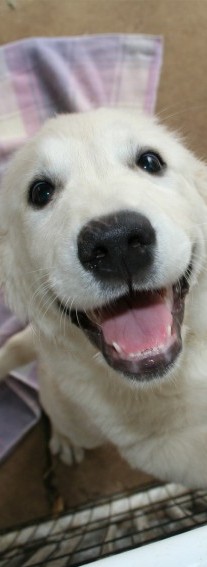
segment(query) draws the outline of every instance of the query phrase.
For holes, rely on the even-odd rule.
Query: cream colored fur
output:
[[[58,117],[46,123],[42,129],[14,158],[5,177],[1,193],[0,228],[1,280],[8,302],[20,318],[31,321],[31,327],[9,341],[0,353],[0,377],[13,367],[38,355],[39,364],[40,397],[44,407],[51,420],[53,431],[51,450],[55,453],[60,452],[64,461],[71,463],[71,445],[77,460],[81,460],[85,448],[90,449],[108,441],[112,442],[132,467],[138,467],[165,480],[176,481],[192,487],[207,487],[207,248],[207,182],[206,167],[193,156],[176,137],[152,119],[135,110],[100,109],[92,112]],[[81,228],[89,219],[125,209],[135,210],[147,216],[157,233],[156,270],[152,286],[157,288],[167,286],[178,280],[186,270],[193,250],[193,275],[189,294],[186,299],[184,322],[182,329],[183,351],[167,377],[140,385],[113,371],[80,330],[70,323],[69,318],[58,311],[55,301],[56,295],[69,307],[83,310],[96,307],[113,298],[113,294],[106,296],[91,274],[85,271],[78,261],[76,239]],[[55,178],[58,188],[52,205],[37,211],[27,204],[28,184],[42,172]],[[167,170],[163,176],[151,176],[135,167],[133,157],[139,147],[153,149],[159,153],[167,164]]]

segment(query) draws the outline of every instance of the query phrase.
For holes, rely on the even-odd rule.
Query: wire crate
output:
[[[171,484],[163,485],[157,485],[153,484],[136,491],[115,495],[72,510],[54,519],[48,519],[1,532],[0,537],[0,567],[57,567],[80,566],[101,558],[121,552],[142,546],[147,543],[163,539],[173,535],[182,533],[199,526],[207,524],[207,491],[197,491],[191,492],[180,486]]]

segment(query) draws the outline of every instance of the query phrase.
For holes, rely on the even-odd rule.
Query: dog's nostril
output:
[[[128,244],[129,248],[133,248],[134,249],[138,248],[140,249],[143,245],[144,244],[140,241],[140,237],[136,235],[137,236],[131,236],[128,240]]]
[[[94,257],[96,260],[100,260],[106,257],[108,252],[106,247],[102,246],[98,246],[100,247],[95,248],[94,253]]]

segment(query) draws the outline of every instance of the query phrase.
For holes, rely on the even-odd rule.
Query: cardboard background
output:
[[[207,68],[206,51],[207,19],[207,0],[55,0],[0,0],[0,44],[26,37],[37,36],[73,35],[99,33],[146,33],[163,35],[165,42],[164,62],[158,99],[157,110],[169,125],[177,129],[181,129],[185,136],[190,147],[203,156],[207,155],[207,141],[206,130],[207,108],[206,102],[207,94]]]

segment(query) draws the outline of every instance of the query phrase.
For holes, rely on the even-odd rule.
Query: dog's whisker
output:
[[[32,323],[30,323],[30,326],[32,330],[34,337],[34,341],[36,344],[38,341],[40,345],[41,341],[41,331],[39,327],[38,328]]]
[[[45,295],[46,302],[44,299],[44,301],[41,306],[42,314],[41,319],[41,321],[42,323],[45,318],[50,309],[53,307],[55,302],[56,302],[58,298],[55,294],[54,297],[50,297],[48,294],[46,297]]]
[[[98,320],[99,317],[101,312],[100,308],[98,308],[95,310],[96,309],[88,311],[85,309],[83,309],[83,313],[84,313],[91,322],[93,325],[95,320],[96,322],[97,327],[100,327]]]
[[[48,297],[48,302],[44,304],[44,308],[46,305],[46,310],[44,311],[42,317],[42,321],[46,316],[46,315],[51,308],[57,300],[57,299],[56,295],[55,297],[51,298]]]
[[[65,302],[65,297],[63,298],[64,302],[64,306],[63,309],[61,309],[59,324],[60,332],[61,334],[62,322],[63,324],[63,335],[65,338],[65,322],[66,316],[65,318],[67,307],[67,299],[66,301],[66,305]],[[68,300],[69,302],[69,299]]]
[[[70,297],[66,297],[66,303],[64,299],[64,305],[62,311],[61,309],[60,324],[60,330],[63,321],[63,334],[65,337],[66,333],[66,321],[67,323],[69,319],[70,321],[70,316],[68,319],[68,307],[71,301],[71,299]]]
[[[43,286],[39,286],[35,291],[32,296],[30,300],[29,307],[29,312],[31,311],[32,313],[32,309],[36,307],[35,306],[36,304],[39,308],[39,309],[41,308],[41,304],[48,292],[47,286],[44,284],[41,285]]]
[[[48,287],[46,283],[44,282],[42,282],[35,291],[32,296],[30,301],[30,305],[31,307],[35,305],[36,301],[38,301],[39,305],[39,309],[41,306],[41,304],[45,297],[46,296],[48,295]]]
[[[48,277],[50,273],[50,270],[54,269],[51,267],[50,269],[46,268],[48,269],[44,268],[39,268],[32,270],[28,270],[24,273],[31,274],[37,273],[41,272],[44,272]]]
[[[75,310],[76,316],[78,323],[79,328],[82,329],[82,325],[80,323],[78,312],[77,307]]]
[[[176,105],[172,105],[163,109],[159,112],[157,113],[157,117],[162,119],[164,117],[165,122],[171,118],[178,117],[182,115],[183,114],[189,113],[189,111],[199,111],[202,109],[206,110],[206,106],[203,100],[201,103],[198,103],[194,105],[184,106],[186,107],[176,109]],[[171,108],[175,108],[175,111],[168,114],[164,114]]]
[[[100,351],[96,352],[93,356],[92,354],[92,359],[95,360],[101,359],[102,357]]]

